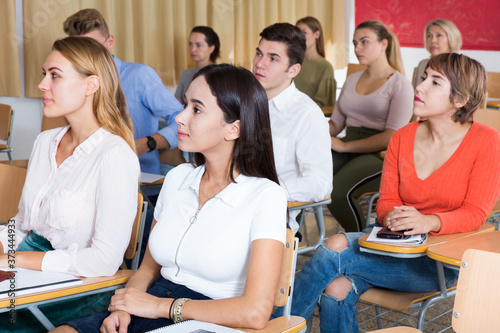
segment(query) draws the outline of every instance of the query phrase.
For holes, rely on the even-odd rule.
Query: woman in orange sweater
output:
[[[472,121],[472,115],[483,100],[486,84],[486,75],[483,66],[476,61],[463,55],[450,53],[436,56],[430,59],[424,75],[424,81],[417,87],[413,112],[423,120],[409,124],[398,131],[391,138],[384,164],[377,212],[378,220],[382,225],[394,230],[404,230],[407,235],[424,233],[443,234],[475,230],[484,222],[500,193],[500,132],[484,125]],[[337,234],[326,240],[300,273],[295,283],[292,314],[309,317],[318,303],[320,308],[321,332],[358,332],[356,304],[361,294],[375,286],[401,291],[418,292],[438,289],[435,261],[427,257],[404,259],[359,252],[358,238],[370,230],[363,233]],[[458,275],[457,271],[445,268],[445,277],[449,287],[454,283]]]

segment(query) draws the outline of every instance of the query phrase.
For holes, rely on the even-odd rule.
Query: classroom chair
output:
[[[69,124],[64,116],[56,117],[47,117],[43,116],[42,119],[41,130],[42,132],[46,130],[67,126]]]
[[[25,181],[27,171],[26,168],[0,163],[0,222],[6,223],[18,213],[18,207]]]
[[[487,72],[488,81],[487,83],[486,106],[488,108],[500,109],[500,73],[494,72]]]
[[[275,308],[279,307],[283,307],[283,316],[270,320],[263,329],[259,330],[249,329],[238,329],[245,332],[252,333],[291,333],[304,331],[306,327],[306,322],[304,318],[290,315],[292,303],[293,291],[298,248],[298,240],[290,229],[287,229],[286,243],[284,249],[280,277],[277,290],[276,291],[274,303]]]
[[[500,304],[498,300],[500,297],[500,288],[497,287],[497,282],[500,278],[500,253],[488,252],[474,249],[470,249],[465,252],[463,257],[456,289],[456,293],[452,315],[452,327],[455,332],[460,333],[477,332],[488,333],[498,332],[500,325],[500,318],[498,314],[500,310]],[[422,332],[419,330],[403,327],[395,327],[374,331],[372,333],[407,332]]]
[[[13,125],[13,121],[14,113],[12,107],[9,105],[4,104],[0,104],[0,140],[5,142],[4,144],[0,144],[0,152],[9,154],[8,155],[9,160],[12,160],[12,156],[11,154],[13,150],[11,146],[11,134]]]
[[[48,331],[55,327],[52,323],[38,307],[42,305],[105,292],[114,290],[123,287],[134,273],[137,268],[140,255],[140,245],[142,241],[142,232],[148,203],[144,201],[142,196],[139,192],[138,198],[137,213],[134,223],[132,234],[124,258],[128,259],[132,259],[132,267],[135,269],[125,270],[119,270],[114,276],[82,278],[83,284],[73,287],[58,289],[15,297],[15,302],[16,310],[27,308],[35,317]],[[12,299],[8,298],[0,301],[0,312],[8,311],[11,300]]]
[[[298,250],[298,254],[302,254],[310,252],[315,250],[317,246],[319,246],[325,237],[325,225],[323,211],[323,207],[331,202],[331,198],[330,196],[324,200],[315,202],[288,202],[288,211],[300,210],[301,212],[300,220],[299,225],[299,232],[303,230],[304,226],[304,220],[307,209],[312,208],[314,212],[319,235],[317,241],[314,245],[308,246],[300,246]]]
[[[474,112],[473,116],[473,120],[496,129],[500,131],[500,110],[499,110],[481,108]],[[496,228],[498,231],[500,223],[500,197],[494,206],[493,210],[489,213],[488,218],[488,222],[491,222],[496,225]],[[500,86],[498,88],[500,91]]]
[[[350,63],[349,63],[347,67],[347,72],[346,77],[347,77],[356,72],[362,71],[366,69],[368,67],[365,65]]]

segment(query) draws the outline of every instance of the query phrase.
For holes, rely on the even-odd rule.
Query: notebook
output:
[[[407,239],[394,239],[378,238],[377,235],[378,231],[382,229],[382,227],[373,227],[373,228],[366,240],[370,242],[383,243],[389,243],[412,244],[417,244],[417,245],[425,243],[425,242],[427,238],[427,234],[419,234],[413,235]]]
[[[148,333],[152,332],[157,333],[239,333],[237,332],[244,333],[238,330],[222,326],[216,324],[210,323],[194,320],[188,320],[179,323],[167,326],[150,331]]]
[[[17,268],[16,270],[7,270],[15,273],[14,277],[0,282],[0,299],[10,297],[12,297],[12,293],[17,296],[56,289],[83,284],[83,280],[71,275],[67,274],[43,272],[42,271]]]

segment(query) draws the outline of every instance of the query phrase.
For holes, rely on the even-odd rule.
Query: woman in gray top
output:
[[[202,68],[208,65],[215,63],[217,58],[220,56],[220,43],[218,35],[212,28],[205,26],[196,26],[191,31],[189,39],[189,51],[191,59],[196,63],[196,66],[186,70],[181,74],[175,93],[175,97],[181,102],[188,87],[191,82],[194,75]]]

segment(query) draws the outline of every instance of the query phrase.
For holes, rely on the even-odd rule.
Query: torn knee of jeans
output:
[[[344,289],[340,290],[336,289],[331,290],[327,290],[331,287],[327,287],[325,290],[324,294],[329,296],[338,301],[342,301],[346,299],[350,292],[358,293],[356,286],[352,279],[351,279],[347,276],[342,276],[344,277],[349,281],[350,285],[348,290],[346,292]],[[343,296],[341,299],[339,296],[341,293]],[[331,295],[334,294],[336,295]]]

